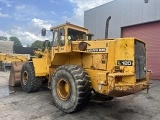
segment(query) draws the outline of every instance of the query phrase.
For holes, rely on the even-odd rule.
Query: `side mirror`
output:
[[[41,36],[45,36],[46,34],[46,29],[44,28],[42,28],[41,32]]]

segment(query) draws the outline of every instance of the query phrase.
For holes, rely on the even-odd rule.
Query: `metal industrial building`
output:
[[[105,22],[109,15],[110,17],[111,15],[111,19],[109,23],[109,38],[124,37],[135,37],[144,41],[147,43],[147,49],[148,65],[148,69],[152,70],[153,74],[151,76],[152,79],[160,79],[160,27],[160,0],[115,0],[113,1],[105,4],[95,8],[88,10],[84,12],[84,26],[89,29],[89,32],[94,34],[94,38],[97,39],[104,38],[105,30]]]

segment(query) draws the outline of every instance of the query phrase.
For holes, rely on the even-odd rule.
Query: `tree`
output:
[[[42,49],[43,47],[43,41],[37,40],[31,44],[31,47],[36,48]]]
[[[15,46],[22,46],[21,42],[20,41],[17,37],[16,37],[13,36],[8,39],[11,41],[13,41]]]
[[[0,35],[0,40],[7,41],[7,37],[1,36]]]

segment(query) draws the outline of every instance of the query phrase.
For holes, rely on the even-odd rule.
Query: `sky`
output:
[[[84,11],[88,10],[106,3],[114,0],[0,0],[0,36],[3,36],[8,38],[12,36],[17,37],[21,42],[23,46],[30,45],[34,42],[34,41],[39,40],[51,39],[51,36],[48,38],[41,37],[40,32],[42,28],[44,28],[48,29],[52,26],[54,26],[65,23],[67,21],[71,23],[83,26],[84,22]]]

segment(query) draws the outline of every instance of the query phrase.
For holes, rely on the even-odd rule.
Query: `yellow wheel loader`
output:
[[[67,23],[51,28],[50,32],[51,31],[53,35],[53,39],[51,42],[47,40],[44,43],[45,48],[44,52],[38,51],[34,52],[40,56],[37,58],[32,58],[32,60],[24,63],[21,72],[21,85],[23,90],[27,92],[34,92],[39,90],[44,80],[48,79],[48,87],[51,88],[53,98],[56,106],[61,110],[67,113],[71,113],[81,109],[89,102],[91,96],[91,92],[94,91],[98,95],[102,97],[108,97],[110,100],[114,97],[119,97],[128,95],[136,93],[148,88],[149,79],[147,70],[146,65],[146,46],[144,42],[135,38],[125,38],[107,39],[107,31],[104,39],[92,40],[92,34],[88,33],[88,29],[67,22]],[[46,33],[46,29],[42,29],[42,34],[44,37]],[[107,22],[110,20],[108,18]]]

